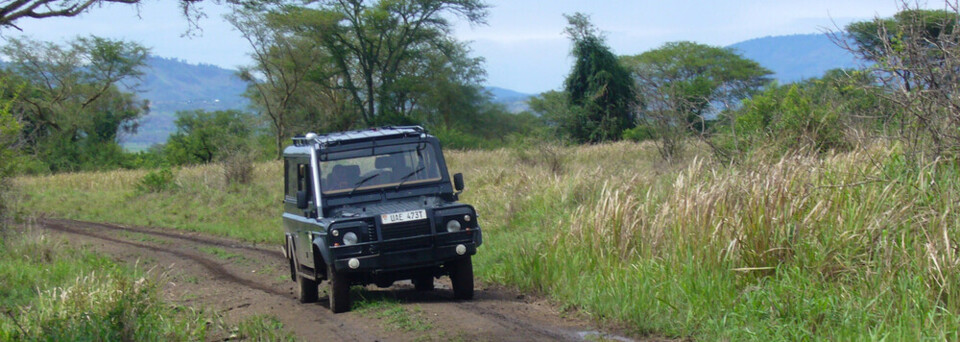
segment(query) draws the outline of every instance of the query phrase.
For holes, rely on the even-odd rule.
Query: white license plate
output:
[[[381,215],[381,219],[383,224],[388,224],[397,223],[420,220],[427,219],[426,210],[415,210],[413,211],[409,211],[396,213],[384,214]]]

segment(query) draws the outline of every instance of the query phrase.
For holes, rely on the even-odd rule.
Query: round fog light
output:
[[[468,213],[466,216],[465,214],[463,218],[465,222],[469,222],[471,221],[471,217]]]
[[[332,236],[336,237],[339,236],[339,232],[338,230],[334,230],[331,232]]]
[[[466,249],[465,245],[461,244],[458,244],[455,249],[457,254],[459,255],[463,255],[466,253]]]
[[[461,226],[460,222],[454,219],[455,220],[451,220],[446,224],[446,228],[448,232],[456,232],[460,231],[461,227]]]
[[[348,264],[349,268],[354,269],[355,269],[359,268],[360,264],[360,261],[356,258],[351,258],[350,260],[349,258]]]

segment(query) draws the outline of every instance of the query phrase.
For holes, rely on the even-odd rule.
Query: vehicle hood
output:
[[[369,203],[353,206],[346,206],[334,209],[330,213],[330,218],[347,218],[368,217],[377,216],[383,214],[394,213],[414,210],[425,209],[431,210],[448,206],[451,204],[437,197],[418,197],[420,198],[406,199],[395,201],[373,203]]]

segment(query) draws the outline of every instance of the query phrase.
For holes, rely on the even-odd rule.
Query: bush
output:
[[[225,181],[227,186],[234,184],[249,184],[253,177],[253,171],[254,167],[253,162],[253,158],[249,153],[241,151],[227,153],[227,154],[222,163],[223,170]]]
[[[175,188],[177,186],[174,182],[174,173],[168,168],[164,168],[149,172],[137,183],[137,191],[141,193],[156,193]]]
[[[646,125],[639,125],[637,126],[623,131],[623,139],[638,142],[657,139],[654,128]]]

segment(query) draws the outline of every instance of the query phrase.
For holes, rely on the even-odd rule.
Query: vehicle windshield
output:
[[[322,193],[327,194],[347,193],[357,190],[363,190],[375,188],[396,187],[404,185],[439,181],[441,178],[437,155],[432,145],[427,143],[409,144],[377,147],[325,154],[321,155],[320,170]]]

